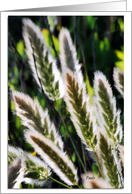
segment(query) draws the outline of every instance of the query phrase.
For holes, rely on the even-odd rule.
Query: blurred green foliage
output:
[[[77,32],[74,31],[74,26],[75,16],[56,16],[57,20],[56,25],[52,25],[52,36],[55,47],[59,56],[59,42],[58,38],[61,27],[66,27],[70,32],[73,41],[74,43],[75,32],[77,36],[77,52],[79,61],[82,65],[82,70],[91,102],[92,104],[92,97],[94,93],[93,89],[94,67],[93,55],[95,55],[95,60],[97,69],[103,72],[106,76],[112,87],[114,95],[116,96],[117,102],[117,106],[122,112],[121,122],[124,126],[124,115],[123,113],[124,109],[123,100],[119,94],[114,87],[113,76],[113,69],[115,65],[119,67],[124,72],[124,44],[123,40],[124,28],[124,20],[123,16],[77,16]],[[47,27],[44,21],[44,16],[9,16],[8,21],[8,28],[18,52],[20,55],[19,57],[16,52],[9,44],[8,55],[8,86],[9,92],[8,105],[9,137],[9,143],[22,148],[27,151],[32,153],[34,151],[28,143],[26,143],[23,137],[23,130],[25,129],[21,124],[19,117],[15,116],[12,112],[15,108],[13,103],[10,98],[10,90],[24,91],[25,93],[30,95],[32,98],[37,97],[40,103],[43,108],[47,107],[46,101],[44,99],[43,94],[39,90],[27,68],[23,64],[22,59],[28,66],[28,59],[25,53],[25,49],[22,34],[22,19],[25,17],[29,18],[37,25],[41,28],[47,47],[51,49],[51,53],[55,59],[55,54],[52,48],[52,44]],[[64,120],[70,132],[74,138],[76,142],[77,148],[81,155],[82,155],[81,151],[80,140],[75,131],[72,123],[70,120],[70,116],[66,108],[64,100],[59,100],[53,103],[54,106],[57,111],[61,111]],[[63,137],[66,142],[67,147],[65,148],[70,154],[72,160],[79,169],[80,174],[81,172],[81,167],[80,167],[75,153],[71,143],[68,135],[62,123],[60,125],[60,131]],[[92,169],[88,165],[87,168],[88,170],[93,170],[94,173],[97,174],[97,170],[96,166],[92,163]],[[95,25],[94,42],[95,40],[95,53],[93,53],[93,34],[94,25]],[[34,185],[28,185],[27,188],[34,188]],[[59,186],[54,183],[54,187],[61,187],[59,184]],[[95,18],[98,18],[96,25],[95,24]],[[87,161],[88,154],[85,153],[86,159]],[[49,22],[53,22],[55,20],[51,17],[52,21]],[[51,116],[52,121],[54,116]],[[20,80],[21,75],[22,84]]]
[[[121,61],[115,62],[115,65],[122,70],[123,73],[124,71],[124,53],[125,52],[116,50],[115,52],[117,56],[120,60]]]

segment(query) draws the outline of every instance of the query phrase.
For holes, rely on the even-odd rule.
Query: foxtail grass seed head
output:
[[[42,83],[42,87],[47,95],[51,100],[56,100],[63,97],[64,90],[63,92],[63,90],[62,79],[60,75],[60,73],[56,65],[56,61],[53,58],[49,50],[47,50],[46,45],[44,41],[43,35],[39,28],[29,19],[23,19],[23,36],[26,48],[26,52],[28,56],[29,60],[29,63],[34,77],[36,81],[40,88],[41,90],[41,85]],[[40,82],[41,80],[41,84]]]
[[[9,165],[17,158],[21,159],[22,161],[23,159],[23,150],[19,148],[13,146],[9,146],[8,144],[8,165]]]
[[[119,188],[121,186],[119,170],[115,160],[116,158],[113,153],[113,151],[116,151],[112,149],[110,145],[109,146],[107,140],[100,132],[99,148],[100,146],[101,156],[103,160],[103,163],[105,167],[107,172],[107,176],[109,177],[109,181],[112,186],[112,187],[117,188]]]
[[[94,84],[95,96],[95,100],[94,98],[96,104],[95,113],[96,115],[99,114],[98,118],[97,116],[99,126],[103,132],[99,133],[102,134],[101,137],[100,145],[103,145],[101,141],[105,141],[103,142],[108,146],[105,146],[110,148],[106,149],[109,150],[112,155],[111,161],[115,167],[113,167],[116,171],[117,175],[119,175],[115,178],[115,182],[114,184],[116,188],[120,187],[122,182],[121,179],[122,175],[121,166],[121,161],[118,156],[118,146],[119,144],[122,140],[123,136],[122,127],[120,123],[120,111],[116,109],[116,101],[114,96],[113,95],[112,90],[105,76],[101,72],[97,71],[98,72],[95,72]],[[104,161],[108,159],[104,157],[107,155],[103,155],[106,150],[101,146],[99,146],[102,154],[101,155]],[[107,171],[107,174],[110,179],[110,181],[112,181],[111,177],[110,170],[106,165],[104,165]],[[118,176],[118,184],[117,186],[116,182]],[[103,163],[106,164],[106,163],[107,162]]]
[[[19,148],[16,148],[12,146],[8,146],[8,161],[11,161],[12,158],[12,162],[9,164],[12,165],[15,160],[19,159],[21,160],[21,164],[23,164],[21,168],[23,169],[23,176],[20,177],[22,177],[21,182],[23,181],[27,183],[33,183],[37,185],[44,185],[45,182],[51,174],[50,168],[42,161],[38,158],[36,156],[32,156],[32,155],[26,152]]]
[[[18,115],[20,117],[22,124],[30,129],[31,128],[33,128],[41,133],[45,136],[53,141],[55,145],[57,145],[62,151],[63,149],[63,142],[55,127],[55,126],[51,121],[47,110],[44,111],[40,105],[37,99],[33,100],[32,99],[31,97],[23,93],[15,91],[12,91],[12,97],[14,101],[15,105],[16,115]]]
[[[34,135],[34,130],[29,130],[25,131],[25,137],[27,142],[30,143],[35,150],[42,158],[52,169],[66,184],[71,185],[76,185],[78,181],[77,175],[77,171],[74,166],[72,162],[68,159],[67,155],[63,152],[56,146],[54,145],[52,141],[46,138],[41,134],[37,132],[36,131]]]
[[[81,65],[80,65],[78,60],[77,57],[77,53],[74,45],[73,45],[71,37],[69,32],[68,29],[64,28],[62,28],[60,32],[59,38],[60,50],[60,58],[62,66],[62,71],[65,71],[65,68],[68,68],[69,69],[77,75],[78,79],[80,79],[81,83],[83,80],[83,78],[81,70]]]
[[[88,172],[86,173],[81,175],[84,188],[88,188],[99,189],[105,189],[103,188],[109,189],[113,188],[107,181],[102,178],[99,178],[95,176],[92,172]]]
[[[120,123],[120,111],[116,109],[116,101],[114,96],[113,95],[112,90],[105,76],[101,72],[97,71],[98,72],[95,72],[94,84],[95,98],[95,102],[97,107],[95,112],[98,112],[96,113],[100,115],[97,117],[99,126],[106,131],[108,136],[108,140],[113,147],[116,147],[122,140],[123,136],[122,127]]]
[[[58,16],[47,16],[50,28],[51,32],[53,32],[55,28],[58,24]]]
[[[23,180],[24,174],[23,162],[20,158],[15,158],[17,159],[13,160],[13,163],[12,161],[8,168],[8,188],[20,188],[20,184]]]
[[[113,77],[115,84],[116,89],[117,89],[122,96],[123,98],[124,96],[124,74],[118,67],[114,67]]]
[[[69,113],[70,111],[71,119],[80,138],[81,138],[82,142],[86,145],[88,149],[92,151],[95,150],[97,143],[97,137],[95,133],[94,133],[96,130],[96,123],[89,101],[89,97],[86,93],[85,84],[80,82],[75,74],[68,69],[65,69],[65,70],[63,73],[64,86],[65,90],[64,99],[66,103]]]
[[[27,183],[33,183],[39,185],[44,185],[44,184],[48,178],[51,174],[50,168],[46,165],[47,164],[43,162],[38,158],[26,152],[24,152],[25,162],[25,166],[24,181]]]

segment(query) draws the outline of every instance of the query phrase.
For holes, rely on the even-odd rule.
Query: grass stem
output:
[[[82,166],[84,170],[85,172],[86,170],[86,169],[83,163],[79,154],[73,141],[69,131],[67,128],[67,127],[61,115],[60,111],[59,110],[59,114],[61,118],[63,124],[66,130],[67,131],[72,144],[75,151]]]
[[[104,180],[104,176],[102,172],[97,158],[96,153],[95,151],[94,153],[95,159],[97,163],[100,174]]]
[[[71,189],[72,189],[72,186],[70,186],[70,187],[55,179],[50,176],[49,177],[50,179],[65,187]]]

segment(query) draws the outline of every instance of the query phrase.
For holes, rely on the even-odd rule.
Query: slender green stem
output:
[[[70,186],[70,187],[55,179],[50,176],[49,177],[50,179],[56,182],[61,185],[63,185],[63,186],[68,188],[71,189],[72,189],[72,186]]]
[[[102,172],[97,158],[96,153],[97,152],[93,152],[95,157],[95,159],[97,163],[99,171],[103,179],[104,179],[104,176]]]
[[[87,71],[85,60],[85,58],[82,46],[81,45],[81,50],[83,58],[83,62],[85,73],[84,71],[86,82],[86,88],[88,93],[90,97],[90,103],[92,106],[92,96],[94,93],[93,89],[90,84],[88,76]]]
[[[70,138],[72,144],[77,155],[84,170],[85,172],[86,170],[86,169],[83,163],[79,154],[73,141],[68,129],[67,128],[65,123],[61,115],[60,111],[59,110],[59,114],[61,118],[61,119],[66,130],[67,131]]]
[[[80,188],[78,189],[82,189],[82,186],[81,186],[77,184],[77,186]]]
[[[84,164],[85,166],[85,170],[86,168],[86,163],[85,152],[82,142],[81,143],[82,151]]]

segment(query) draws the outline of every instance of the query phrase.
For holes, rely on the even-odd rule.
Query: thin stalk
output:
[[[79,159],[82,166],[85,172],[86,170],[86,169],[83,163],[79,154],[73,141],[70,133],[66,126],[66,125],[61,115],[60,111],[58,112],[61,118],[63,124],[66,130],[67,131],[70,138],[71,142],[78,157],[78,159]]]
[[[53,40],[52,35],[49,24],[47,16],[44,16],[46,25],[47,25],[47,30],[48,28],[50,38],[52,43],[52,47],[55,53],[56,58],[57,60],[57,64],[60,70],[61,71],[62,71],[60,61],[56,50],[55,47]]]
[[[82,143],[81,141],[81,143],[82,151],[84,164],[85,166],[85,170],[86,168],[86,163],[85,154],[84,147]]]
[[[82,186],[81,186],[77,184],[77,186],[80,188],[78,189],[82,189]]]
[[[10,34],[8,35],[9,37],[10,50],[11,49],[10,51],[12,55],[13,59],[17,69],[20,81],[21,85],[21,89],[24,94],[24,86],[21,73],[20,70],[21,72],[22,68],[20,69],[15,59],[15,55],[14,54],[12,42],[10,36]]]
[[[123,43],[124,41],[124,37],[120,27],[120,25],[118,21],[118,17],[116,15],[115,19],[116,17],[116,22],[118,26],[120,33],[120,35],[123,39]]]
[[[70,186],[70,187],[55,179],[50,176],[47,178],[49,178],[54,181],[61,185],[70,189],[72,189],[72,186]]]
[[[28,71],[32,76],[31,70],[28,65],[21,56],[18,51],[12,37],[11,36],[10,32],[9,35],[9,39],[11,40],[8,40],[12,43],[11,44],[15,51],[15,54],[17,54],[17,56],[21,62],[23,66],[24,65],[27,69]],[[36,82],[36,84],[37,84],[37,83]]]
[[[95,21],[93,31],[92,43],[93,55],[94,69],[95,72],[97,68],[96,67],[96,56],[95,52],[96,54],[95,49],[95,38],[94,37],[96,24],[98,19],[98,17],[95,17]]]
[[[95,157],[95,159],[97,163],[100,174],[104,180],[104,176],[102,172],[97,158],[96,153],[97,152],[93,152]]]
[[[78,50],[77,37],[77,22],[78,16],[74,16],[74,42],[76,50],[77,53]]]
[[[90,99],[90,103],[92,106],[92,100],[91,91],[89,91],[89,88],[91,87],[91,90],[93,90],[91,86],[90,85],[90,82],[88,77],[86,64],[85,59],[84,52],[82,47],[81,45],[81,50],[83,59],[83,63],[85,72],[83,73],[85,73],[86,85],[87,92],[89,93]],[[93,91],[92,93],[94,93]]]
[[[123,188],[122,177],[117,167],[117,171],[118,173],[120,178],[121,188]],[[113,158],[116,165],[116,162],[114,158],[113,156]],[[116,154],[117,155],[117,151]],[[119,156],[117,156],[117,157],[118,157]]]

